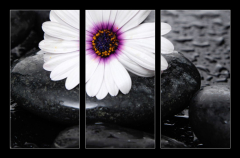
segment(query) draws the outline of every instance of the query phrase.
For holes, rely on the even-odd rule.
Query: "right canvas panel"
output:
[[[169,148],[231,148],[231,92],[231,45],[230,41],[231,23],[231,10],[160,10],[161,18],[161,97],[160,120],[161,124],[160,133],[160,148],[164,149]]]

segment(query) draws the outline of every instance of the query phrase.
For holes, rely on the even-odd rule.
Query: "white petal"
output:
[[[129,92],[131,88],[132,82],[130,77],[127,71],[123,66],[116,58],[113,54],[114,57],[111,58],[109,63],[111,68],[111,73],[113,77],[114,81],[115,82],[117,86],[123,94],[125,94],[129,93]]]
[[[128,40],[124,40],[124,45],[129,45],[129,46],[133,45],[137,45],[138,47],[142,47],[148,51],[154,53],[155,53],[155,37],[151,37],[149,38],[136,39]]]
[[[80,81],[79,80],[79,65],[77,66],[73,69],[69,75],[66,80],[65,86],[67,90],[71,90],[72,89],[78,85]]]
[[[48,35],[45,33],[44,34],[44,40],[57,41],[62,41],[63,39],[58,38]]]
[[[77,29],[79,29],[79,24],[80,20],[79,15],[79,10],[54,10],[54,11],[57,15],[58,16],[65,22],[70,25]]]
[[[74,52],[68,53],[58,55],[58,56],[52,58],[50,55],[48,58],[51,58],[45,62],[43,66],[44,69],[48,71],[52,71],[56,66],[67,60],[74,58],[79,58],[79,51]]]
[[[137,26],[146,19],[146,17],[150,14],[151,10],[141,10],[130,20],[121,28],[121,32],[124,32]]]
[[[73,28],[75,27],[73,27],[64,21],[56,14],[54,10],[51,10],[50,13],[50,17],[49,17],[52,22],[56,22],[69,27]]]
[[[65,41],[67,40],[60,41],[56,41],[44,40],[39,43],[39,48],[43,50],[44,51],[52,53],[64,53],[71,52],[79,50],[79,41]]]
[[[68,76],[71,72],[75,66],[79,66],[79,58],[77,57],[78,58],[73,58],[68,60],[64,62],[63,62],[53,69],[50,75],[50,78],[54,81],[61,80],[67,77],[68,77]]]
[[[111,11],[109,10],[103,10],[102,17],[103,15],[102,20],[103,24],[103,28],[106,29],[108,28],[108,24],[110,16]]]
[[[87,10],[86,13],[86,31],[89,32],[94,33],[98,30],[94,30],[93,32],[93,30],[96,26],[91,17],[90,13],[91,12]]]
[[[79,30],[78,30],[74,28],[69,27],[55,22],[44,22],[42,26],[43,31],[49,35],[54,37],[66,40],[79,40]]]
[[[119,90],[115,82],[114,81],[111,71],[111,68],[109,63],[107,62],[105,62],[104,79],[106,87],[108,91],[111,96],[115,96],[117,95]]]
[[[101,87],[97,95],[96,96],[97,99],[100,100],[106,97],[108,93],[104,80],[103,81]]]
[[[144,68],[134,62],[130,59],[123,53],[122,53],[117,56],[119,61],[119,63],[120,61],[122,65],[123,64],[126,69],[135,74],[142,77],[151,77],[155,75],[155,71],[152,71]]]
[[[161,35],[167,34],[167,33],[171,31],[171,26],[169,24],[162,22],[161,23]]]
[[[166,70],[168,66],[168,64],[165,58],[161,55],[161,71]]]
[[[113,28],[114,32],[115,31],[119,29],[124,25],[135,15],[140,11],[138,10],[118,10],[118,12],[116,16],[115,22]]]
[[[127,31],[123,33],[123,37],[121,38],[126,39],[135,39],[142,38],[155,37],[155,23],[144,23],[138,26],[133,29]]]
[[[166,54],[172,53],[174,49],[174,47],[172,43],[167,39],[163,37],[161,37],[161,53]]]
[[[44,57],[44,62],[46,62],[54,58],[62,55],[62,53],[46,53],[42,56]]]
[[[110,12],[110,16],[108,22],[108,29],[110,30],[112,28],[116,18],[116,16],[118,12],[118,10],[111,10]]]
[[[140,48],[135,45],[130,45],[132,46],[126,45],[125,46],[121,48],[121,51],[126,55],[132,60],[141,66],[145,68],[150,70],[155,71],[155,55],[153,53],[149,52],[146,51]]]
[[[102,84],[103,79],[104,75],[104,64],[101,60],[97,67],[94,73],[87,83],[86,84],[86,91],[88,95],[88,96],[92,97],[97,95],[98,91],[99,91]]]
[[[90,11],[86,11],[89,13],[87,13],[90,19],[91,17],[92,21],[95,25],[101,27],[98,29],[102,29],[102,27],[98,24],[102,23],[102,17],[103,19],[102,15],[103,11],[101,10],[92,10]]]
[[[93,54],[94,55],[90,54],[86,54],[86,68],[85,72],[86,70],[86,75],[85,82],[89,82],[88,81],[94,73],[100,61],[101,57],[98,56]]]

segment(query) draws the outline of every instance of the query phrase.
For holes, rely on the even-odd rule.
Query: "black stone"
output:
[[[69,126],[61,123],[53,122],[52,122],[37,116],[24,109],[16,103],[11,99],[10,112],[10,120],[11,124],[10,133],[10,137],[11,143],[10,148],[51,148],[55,138],[56,138],[60,131],[62,131],[68,127]]]
[[[32,53],[27,54],[31,56],[27,56],[13,63],[11,70],[11,98],[17,103],[24,108],[48,120],[52,121],[52,120],[64,123],[71,124],[78,124],[79,122],[79,86],[78,86],[71,90],[66,90],[65,85],[65,80],[57,81],[51,81],[50,76],[50,71],[43,70],[43,63],[44,63],[42,54],[36,54],[36,51]]]
[[[230,117],[230,91],[228,86],[219,85],[217,86],[208,86],[203,88],[203,89],[198,91],[192,99],[189,108],[189,120],[194,132],[198,138],[206,147],[219,148],[230,148],[230,126],[231,122]]]
[[[199,90],[201,83],[201,78],[199,73],[196,67],[186,58],[181,54],[179,53],[171,53],[173,54],[163,55],[166,59],[167,60],[169,65],[168,69],[164,71],[161,75],[161,117],[162,119],[168,116],[170,116],[176,114],[180,112],[185,108],[187,107],[194,93],[198,90]]]
[[[105,124],[98,124],[86,125],[86,147],[89,148],[154,148],[155,144],[155,142],[153,134],[146,133],[141,131],[135,130],[129,128],[125,128],[115,125],[111,124],[107,124],[103,123]]]
[[[130,72],[132,83],[132,87],[129,93],[125,95],[119,91],[118,95],[113,97],[108,94],[103,100],[99,100],[95,97],[89,97],[86,93],[86,123],[93,123],[97,122],[112,123],[127,127],[135,128],[135,129],[147,131],[153,133],[154,129],[154,88],[155,84],[154,81],[154,77],[146,78],[137,76],[131,73]]]
[[[36,32],[40,35],[39,36],[43,37],[44,33],[42,29],[42,24],[47,21],[50,21],[49,17],[50,15],[50,10],[43,10],[41,11],[35,11],[36,13],[36,21],[35,28]]]
[[[79,148],[80,139],[79,135],[80,131],[79,130],[79,126],[72,126],[74,127],[69,127],[66,129],[60,132],[56,139],[54,140],[53,147],[58,148]]]
[[[17,46],[12,49],[11,52],[11,65],[12,63],[15,59],[19,58],[29,51],[29,50],[34,49],[39,49],[38,46],[39,42],[44,39],[42,38],[44,37],[40,37],[35,31],[31,31],[28,35],[24,40],[24,41]]]
[[[34,27],[36,18],[36,13],[33,11],[14,11],[14,10],[10,12],[11,20],[11,48],[13,48],[23,41],[28,35],[33,27]]]
[[[185,148],[187,147],[186,144],[185,144],[182,142],[176,140],[172,138],[162,135],[161,136],[161,148]]]

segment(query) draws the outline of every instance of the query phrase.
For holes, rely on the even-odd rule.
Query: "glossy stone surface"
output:
[[[12,67],[11,72],[11,98],[17,103],[24,108],[28,110],[37,115],[41,116],[46,119],[52,121],[56,121],[69,124],[79,124],[79,88],[78,86],[73,89],[69,91],[65,89],[65,80],[57,81],[51,81],[50,76],[50,72],[43,69],[43,54],[37,55],[35,51],[31,55],[24,58],[15,62]]]
[[[121,127],[116,125],[110,124],[104,124],[100,123],[98,124],[90,124],[86,125],[86,147],[89,148],[154,148],[155,143],[154,139],[153,134],[149,134],[141,131]]]
[[[173,54],[163,55],[166,59],[167,60],[169,65],[168,69],[164,71],[161,75],[161,118],[163,119],[167,117],[178,113],[188,106],[190,100],[193,95],[200,87],[201,82],[200,77],[200,75],[196,67],[186,58],[181,54],[179,53],[171,53]]]
[[[183,143],[174,139],[168,137],[163,135],[161,135],[161,141],[160,139],[161,143],[161,148],[186,148],[187,146]]]
[[[69,125],[51,121],[46,120],[48,119],[43,119],[40,117],[24,109],[11,99],[10,112],[10,119],[11,119],[10,123],[11,127],[10,134],[10,148],[52,148],[52,145],[54,141],[60,132],[66,129]]]
[[[230,148],[230,126],[231,122],[230,117],[230,89],[226,86],[220,85],[218,86],[209,86],[205,87],[197,92],[193,98],[190,104],[189,109],[189,120],[194,132],[199,139],[203,142],[205,146],[209,147],[218,148]]]
[[[64,130],[59,133],[59,134],[54,141],[53,146],[53,147],[58,148],[80,148],[80,132],[79,128],[81,127],[78,126],[71,126]]]
[[[179,51],[194,64],[197,68],[201,76],[201,87],[216,85],[230,85],[231,57],[231,49],[230,45],[231,41],[231,26],[230,24],[231,14],[230,10],[161,10],[161,22],[165,22],[171,25],[172,31],[165,35],[164,36],[172,42],[175,50]],[[190,148],[207,148],[193,133],[191,126],[187,117],[184,119],[181,117],[174,115],[169,118],[162,120],[161,129],[162,134],[177,140],[183,142]],[[210,44],[205,46],[200,46],[194,45],[193,41],[201,43],[205,42]],[[180,114],[184,113],[184,117],[189,114],[184,112],[189,110],[187,106]]]
[[[12,10],[11,12],[10,10],[11,22],[11,48],[15,47],[16,46],[20,43],[27,37],[31,30],[34,26],[35,21],[37,16],[35,12],[33,11],[22,11]]]
[[[155,85],[154,81],[154,77],[148,78],[139,77],[130,73],[132,81],[132,87],[129,93],[125,95],[119,91],[117,96],[113,97],[108,94],[105,99],[99,100],[95,97],[89,97],[86,93],[86,123],[102,122],[107,123],[112,123],[127,127],[129,127],[141,130],[148,131],[153,133],[154,127],[154,85]]]

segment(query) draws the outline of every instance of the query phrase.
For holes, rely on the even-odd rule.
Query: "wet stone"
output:
[[[230,117],[230,90],[228,86],[220,85],[215,86],[209,86],[205,87],[198,91],[192,99],[189,108],[189,120],[194,132],[199,140],[207,147],[218,148],[230,148],[230,126],[231,122]]]
[[[216,82],[227,82],[227,78],[225,76],[224,78],[220,78],[216,79]]]
[[[14,62],[11,68],[11,98],[22,107],[27,110],[48,120],[53,121],[57,121],[62,123],[71,124],[78,124],[79,120],[79,88],[78,86],[73,89],[69,91],[65,89],[65,80],[57,81],[51,81],[50,76],[50,71],[43,70],[43,54],[36,54],[36,51],[28,54],[29,55],[21,59]]]
[[[79,130],[79,126],[72,126],[74,127],[69,127],[66,129],[60,132],[56,139],[54,140],[53,147],[58,148],[79,148],[80,139],[79,135],[80,131]]]
[[[166,137],[168,136],[161,135],[161,141],[160,139],[161,143],[161,148],[185,148],[187,147],[186,144],[185,144],[182,142],[176,140],[172,138]]]
[[[185,47],[180,49],[182,50],[180,51],[187,52],[194,52],[196,50],[194,48],[190,47]]]
[[[213,57],[209,56],[207,56],[203,57],[211,63],[216,63],[216,61]]]
[[[167,60],[169,65],[168,69],[164,71],[161,75],[161,118],[163,118],[176,114],[180,112],[185,108],[187,107],[194,93],[199,90],[201,83],[201,78],[199,73],[196,67],[186,58],[181,54],[179,53],[171,53],[173,54],[163,55],[166,59]]]
[[[12,49],[11,50],[11,63],[16,59],[21,57],[22,56],[30,50],[34,48],[37,48],[38,46],[39,41],[43,40],[42,39],[42,37],[38,35],[35,31],[31,31],[28,36],[24,39],[24,41],[17,46]]]
[[[205,47],[210,45],[209,42],[206,41],[206,42],[193,41],[192,44],[195,46],[201,47]]]
[[[129,93],[125,95],[119,91],[118,95],[113,97],[108,94],[103,100],[99,100],[95,97],[89,97],[86,93],[86,123],[93,123],[97,122],[112,123],[120,125],[125,127],[129,127],[140,130],[147,131],[153,133],[154,129],[154,88],[155,84],[154,81],[154,77],[146,78],[137,76],[131,73],[129,73],[131,77],[132,83],[132,87]]]
[[[206,66],[200,65],[195,65],[196,67],[197,68],[201,70],[207,72],[211,72],[209,70]]]
[[[103,123],[99,123],[101,124],[90,124],[86,125],[86,147],[89,148],[154,148],[155,145],[154,136],[155,135],[147,133],[140,131],[121,127],[116,125]]]
[[[211,81],[213,77],[211,76],[207,76],[206,80],[209,81]]]
[[[34,11],[12,11],[10,12],[11,16],[11,48],[13,48],[23,41],[28,35],[35,24],[36,14]]]
[[[193,37],[191,36],[180,36],[174,39],[174,40],[178,42],[182,42],[191,41],[193,40]]]
[[[223,37],[215,37],[209,40],[213,41],[217,46],[219,46],[223,45],[225,41]]]
[[[14,100],[11,106],[11,113],[10,117],[11,121],[11,148],[51,148],[54,140],[57,136],[59,132],[67,128],[68,125],[64,125],[60,123],[48,121],[37,116],[24,109],[16,103],[15,104]]]

